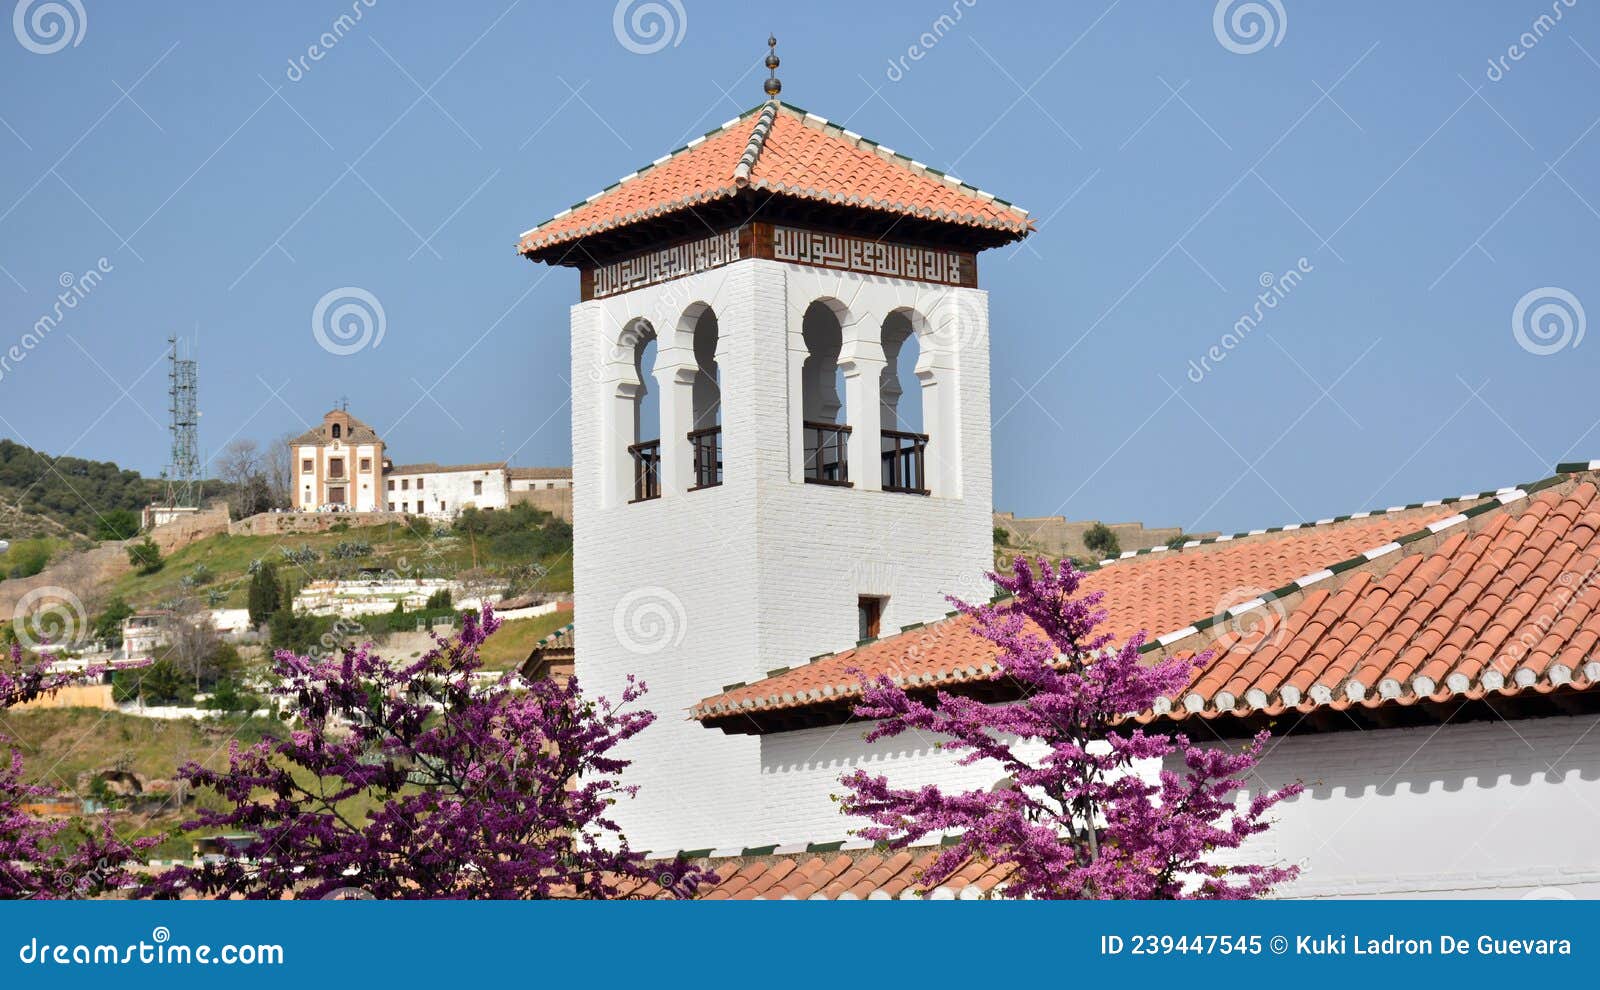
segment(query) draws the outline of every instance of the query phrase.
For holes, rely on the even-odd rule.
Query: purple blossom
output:
[[[280,651],[274,659],[284,682],[278,690],[298,727],[284,738],[231,749],[226,771],[188,764],[179,775],[221,799],[222,810],[203,810],[183,827],[250,835],[237,857],[195,866],[177,866],[154,879],[143,892],[160,898],[180,895],[320,898],[343,888],[361,888],[377,898],[613,898],[653,881],[673,896],[691,896],[699,884],[717,879],[683,860],[645,864],[611,816],[611,807],[637,790],[618,779],[629,763],[613,751],[655,721],[652,713],[635,706],[646,686],[631,679],[617,700],[584,697],[576,679],[528,681],[513,673],[487,683],[477,677],[480,646],[501,624],[487,606],[480,615],[464,613],[460,632],[411,663],[390,663],[364,646],[321,660]]]
[[[870,822],[857,833],[899,849],[933,833],[959,833],[920,877],[928,888],[947,881],[970,857],[1012,866],[1006,893],[1021,897],[1090,899],[1255,898],[1297,875],[1295,866],[1225,865],[1211,859],[1216,850],[1233,849],[1270,826],[1266,813],[1280,801],[1302,791],[1300,783],[1275,791],[1261,789],[1242,805],[1235,803],[1260,755],[1265,733],[1238,750],[1129,727],[1129,717],[1180,691],[1210,655],[1148,663],[1141,657],[1142,633],[1113,648],[1110,635],[1094,631],[1106,619],[1101,592],[1077,594],[1083,575],[1066,562],[1053,566],[1041,557],[1036,568],[1018,556],[1010,576],[988,575],[1013,596],[997,604],[974,606],[952,599],[961,611],[975,620],[975,633],[1000,647],[994,679],[1012,682],[1022,700],[994,705],[940,691],[934,704],[913,697],[886,676],[862,677],[863,695],[854,714],[877,722],[866,737],[870,741],[914,730],[940,736],[943,749],[960,754],[959,765],[992,762],[1007,778],[1004,788],[948,794],[934,784],[906,790],[859,769],[843,777],[842,810]],[[1138,764],[1175,757],[1183,770],[1164,769],[1152,780],[1139,776]]]

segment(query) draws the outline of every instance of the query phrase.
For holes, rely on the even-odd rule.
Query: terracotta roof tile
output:
[[[521,235],[519,251],[527,253],[734,195],[746,188],[791,198],[847,204],[866,209],[963,225],[1001,230],[1021,238],[1033,230],[1026,211],[893,152],[824,119],[785,104],[767,103],[755,108]]]
[[[1105,592],[1109,629],[1120,641],[1142,628],[1157,636],[1286,584],[1328,563],[1349,557],[1451,514],[1450,508],[1436,507],[1409,510],[1375,517],[1232,539],[1186,550],[1140,556],[1113,563],[1085,576],[1084,590]],[[743,687],[734,688],[699,703],[697,714],[722,706],[725,714],[741,710],[801,707],[856,692],[856,680],[850,669],[933,681],[941,670],[940,683],[989,679],[981,666],[994,660],[993,646],[972,634],[970,620],[957,616],[825,657]]]
[[[1365,708],[1388,704],[1501,697],[1530,689],[1535,695],[1586,689],[1600,678],[1600,515],[1589,508],[1597,498],[1595,479],[1588,474],[1542,482],[1535,494],[1509,489],[1471,504],[1427,508],[1249,537],[1114,563],[1084,577],[1084,589],[1105,591],[1109,631],[1120,641],[1142,627],[1162,637],[1157,650],[1187,657],[1209,647],[1215,655],[1165,709],[1140,715],[1141,721]],[[809,662],[749,685],[733,687],[696,705],[694,717],[732,731],[750,731],[741,716],[848,701],[859,691],[851,669],[888,674],[911,686],[936,687],[992,680],[993,646],[972,634],[970,620],[954,617]],[[1227,606],[1270,590],[1277,596],[1234,621],[1225,614]],[[1366,553],[1396,541],[1404,545],[1381,554]]]

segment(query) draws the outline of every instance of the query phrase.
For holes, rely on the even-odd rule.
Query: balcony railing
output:
[[[634,444],[627,448],[634,461],[634,495],[633,502],[637,502],[659,498],[661,494],[661,443],[658,439]]]
[[[806,483],[845,486],[851,485],[848,476],[848,442],[852,427],[846,425],[805,421],[803,425],[805,454],[804,479]]]
[[[687,436],[693,454],[694,484],[690,491],[722,485],[723,474],[721,428],[717,426],[690,431]]]
[[[926,486],[925,463],[925,452],[930,437],[924,434],[882,429],[882,487],[884,491],[915,494],[926,496],[930,494]]]

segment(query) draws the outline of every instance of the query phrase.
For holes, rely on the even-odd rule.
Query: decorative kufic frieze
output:
[[[698,240],[654,251],[632,258],[595,267],[592,273],[592,292],[585,297],[597,299],[695,274],[730,263],[740,257],[739,230],[730,230]]]
[[[856,272],[954,285],[975,285],[975,274],[971,258],[957,251],[926,248],[776,225],[773,229],[773,247],[775,260]]]

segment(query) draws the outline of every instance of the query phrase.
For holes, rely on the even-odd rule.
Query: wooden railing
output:
[[[848,475],[848,442],[852,427],[846,425],[805,421],[803,425],[804,447],[805,451],[804,480],[808,483],[842,486],[851,486]]]
[[[719,425],[695,430],[688,433],[687,437],[692,449],[694,472],[694,484],[690,491],[722,485],[723,475],[721,429]]]
[[[658,439],[634,444],[627,448],[634,461],[634,503],[661,497],[661,443]]]
[[[926,484],[925,465],[925,452],[930,437],[924,434],[882,429],[882,487],[884,491],[915,494],[926,496],[930,494]]]

